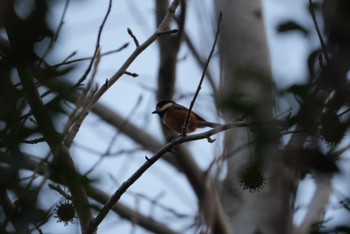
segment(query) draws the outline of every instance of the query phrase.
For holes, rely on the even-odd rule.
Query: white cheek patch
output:
[[[157,109],[158,112],[161,112],[165,110],[174,104],[172,103],[168,103],[158,108]]]

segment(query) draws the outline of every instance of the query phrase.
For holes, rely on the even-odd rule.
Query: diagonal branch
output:
[[[197,97],[201,89],[203,81],[212,56],[214,52],[217,42],[220,31],[220,27],[222,18],[222,12],[220,12],[218,21],[217,25],[217,29],[215,37],[211,50],[209,54],[208,59],[204,67],[201,78],[194,96],[191,102],[190,106],[188,110],[186,119],[184,123],[182,131],[182,135],[186,136],[188,126],[189,124],[190,114],[191,112]]]
[[[107,79],[105,83],[96,93],[84,107],[80,114],[82,119],[81,124],[85,118],[105,92],[117,81],[118,81],[121,76],[124,75],[128,68],[137,57],[161,35],[165,32],[167,32],[167,27],[170,23],[175,13],[175,11],[181,0],[174,0],[169,8],[167,13],[163,19],[163,20],[157,29],[155,33],[154,33],[142,44],[137,47],[134,51],[126,60],[116,73],[109,79]]]
[[[152,233],[161,234],[180,234],[172,230],[164,224],[163,224],[152,218],[144,215],[134,210],[123,204],[119,203],[113,206],[111,210],[118,214],[121,217],[128,220],[133,220],[137,216],[137,220],[136,224],[146,229]],[[107,194],[98,189],[91,186],[90,185],[87,189],[88,195],[93,199],[99,202],[100,203],[106,203],[110,197],[109,194]]]
[[[332,190],[331,179],[329,175],[325,175],[314,173],[313,175],[316,181],[316,189],[314,193],[305,216],[302,222],[296,229],[295,234],[306,234],[311,232],[312,228],[315,223],[319,222],[322,214],[329,202],[330,197],[332,194]]]
[[[92,219],[89,225],[89,230],[95,230],[115,204],[119,201],[122,195],[126,192],[128,188],[138,180],[143,174],[148,169],[165,154],[172,151],[176,145],[180,145],[185,142],[206,139],[210,138],[210,136],[229,129],[239,127],[247,127],[257,123],[246,121],[241,121],[239,122],[229,123],[199,134],[184,136],[180,135],[180,137],[176,138],[172,141],[168,143],[160,149],[149,159],[146,155],[146,160],[144,164],[133,174],[125,181],[122,184],[114,193],[97,215],[94,219]]]
[[[184,40],[191,53],[194,57],[195,60],[200,68],[202,69],[206,66],[206,62],[202,59],[198,49],[196,49],[194,44],[193,43],[193,42],[187,33],[184,33]],[[210,70],[207,70],[206,74],[211,87],[212,88],[215,99],[219,98],[218,97],[218,89],[215,83],[214,78]]]
[[[313,6],[312,0],[309,0],[309,7],[312,19],[318,36],[321,46],[324,56],[327,62],[329,62],[330,59],[328,55],[326,45],[323,38],[322,34],[317,21],[316,16],[314,11]]]
[[[87,106],[85,111],[88,113],[96,103],[107,90],[124,74],[126,70],[137,57],[157,39],[160,35],[161,34],[167,31],[167,27],[170,23],[172,19],[176,9],[180,2],[180,0],[174,0],[168,10],[168,11],[163,20],[159,26],[156,32],[151,35],[145,42],[138,46],[119,69],[110,79],[106,80],[105,84],[100,88],[91,100],[90,105]]]

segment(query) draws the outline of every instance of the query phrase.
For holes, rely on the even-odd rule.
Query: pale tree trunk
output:
[[[294,189],[293,184],[288,182],[292,180],[282,161],[282,157],[278,151],[278,140],[276,127],[271,126],[265,127],[261,126],[252,131],[246,128],[237,129],[227,132],[225,139],[225,149],[224,156],[228,158],[228,172],[222,186],[222,201],[232,226],[233,233],[240,234],[266,233],[271,234],[289,233],[292,228],[292,213],[290,201],[290,195]],[[223,10],[223,19],[220,46],[220,50],[222,61],[222,108],[225,112],[227,121],[231,121],[244,117],[252,121],[269,121],[273,119],[274,105],[272,95],[272,80],[270,59],[262,12],[262,4],[260,0],[224,0],[217,4],[217,10]],[[263,175],[266,179],[265,184],[260,191],[251,192],[244,190],[239,181],[241,169],[252,162],[259,162],[263,171]],[[257,132],[266,137],[265,141],[257,147],[260,141]],[[237,103],[250,107],[248,111],[239,108]],[[251,141],[257,142],[245,147],[240,147]]]

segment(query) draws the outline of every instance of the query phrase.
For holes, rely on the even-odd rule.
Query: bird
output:
[[[173,131],[180,134],[182,133],[183,126],[186,120],[188,112],[188,108],[174,102],[175,101],[163,99],[158,102],[156,106],[156,110],[153,111],[152,114],[158,114],[165,125]],[[197,114],[191,111],[186,133],[194,132],[198,128],[203,128],[207,127],[214,128],[220,126],[221,124],[210,122],[207,121]]]

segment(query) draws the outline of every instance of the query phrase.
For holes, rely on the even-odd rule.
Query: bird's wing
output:
[[[192,114],[195,115],[198,120],[202,121],[207,122],[206,120],[199,115],[193,111],[192,110]],[[187,111],[188,113],[188,108],[186,108],[186,107],[176,103],[175,102],[174,107],[179,108],[180,108]]]

